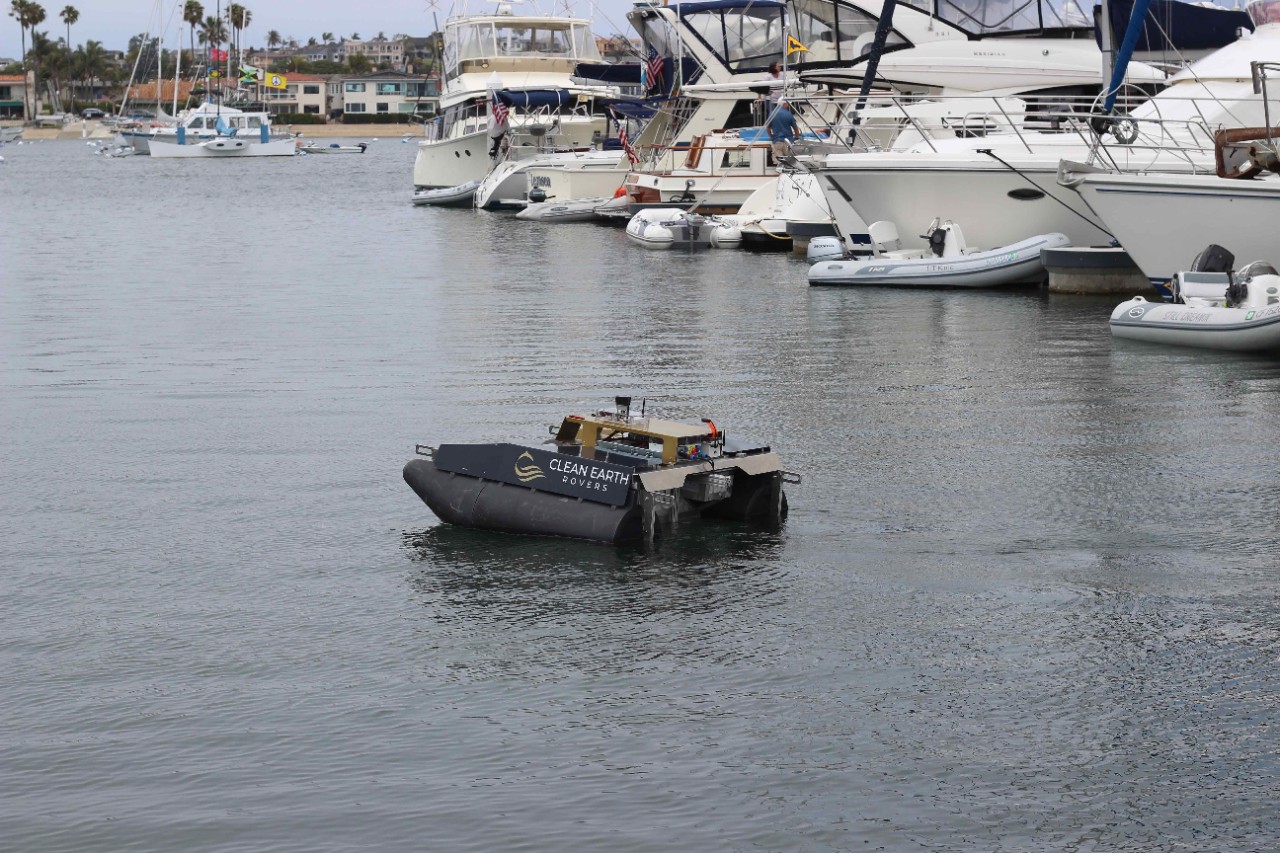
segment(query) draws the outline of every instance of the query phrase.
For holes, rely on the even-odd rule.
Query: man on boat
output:
[[[768,121],[766,129],[772,141],[773,155],[775,162],[781,162],[790,155],[792,143],[796,138],[799,129],[794,116],[789,109],[787,100],[780,98],[776,109]]]

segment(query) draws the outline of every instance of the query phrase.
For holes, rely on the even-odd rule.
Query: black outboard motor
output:
[[[931,251],[938,257],[943,257],[948,230],[940,226],[933,230],[927,235]]]
[[[1233,254],[1222,246],[1215,244],[1210,244],[1196,256],[1192,263],[1191,272],[1199,272],[1231,273],[1235,259]]]

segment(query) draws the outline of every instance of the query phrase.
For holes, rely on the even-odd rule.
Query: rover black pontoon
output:
[[[787,514],[783,483],[798,483],[800,478],[783,470],[781,461],[769,446],[734,440],[706,419],[696,425],[664,420],[631,413],[631,397],[617,397],[615,412],[601,411],[587,416],[571,415],[550,430],[555,437],[540,448],[505,443],[417,445],[417,457],[404,466],[403,478],[437,516],[448,523],[505,532],[559,536],[613,543],[656,537],[695,517],[779,521]]]

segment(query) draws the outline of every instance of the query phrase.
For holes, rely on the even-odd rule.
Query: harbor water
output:
[[[411,207],[413,144],[374,141],[365,155],[219,161],[105,159],[79,141],[9,146],[0,169],[0,507],[3,614],[0,848],[16,850],[898,850],[1258,851],[1280,844],[1280,559],[1280,361],[1111,341],[1106,320],[1115,300],[1020,291],[964,292],[808,288],[805,263],[785,255],[644,253],[607,226],[541,226],[482,212]],[[400,478],[416,442],[540,440],[563,415],[609,405],[618,390],[649,395],[648,407],[771,443],[804,484],[789,488],[790,517],[779,529],[704,523],[646,550],[443,528]]]

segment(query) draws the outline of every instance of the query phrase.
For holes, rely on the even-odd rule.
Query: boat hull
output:
[[[1023,239],[1026,234],[1064,233],[1074,246],[1108,244],[1111,238],[1077,193],[1057,183],[1057,162],[1034,168],[1020,168],[1021,175],[1004,168],[976,168],[971,164],[949,169],[921,154],[915,168],[906,164],[906,154],[893,165],[875,167],[876,155],[865,155],[865,162],[846,169],[823,171],[820,184],[832,206],[850,206],[862,222],[891,221],[898,226],[903,248],[926,248],[927,240],[921,236],[934,218],[963,220],[969,243],[982,246],[1006,246]]]
[[[608,543],[619,543],[642,538],[642,509],[632,500],[622,506],[599,504],[514,485],[439,470],[433,462],[425,459],[413,459],[405,466],[403,475],[406,482],[441,520],[455,525],[509,533],[546,535]]]
[[[266,142],[260,142],[238,138],[219,137],[214,139],[194,143],[182,144],[175,142],[162,141],[158,138],[152,138],[150,145],[150,156],[157,158],[214,158],[227,159],[243,157],[294,156],[297,152],[296,142],[291,139],[283,139]]]
[[[1222,179],[1215,176],[1113,175],[1086,175],[1075,188],[1091,208],[1098,213],[1145,276],[1158,285],[1168,282],[1178,270],[1189,269],[1197,253],[1209,244],[1218,244],[1230,250],[1239,261],[1246,262],[1275,255],[1276,241],[1275,223],[1280,215],[1280,179],[1246,181]]]
[[[551,201],[528,205],[516,215],[516,218],[529,221],[550,223],[588,222],[597,219],[595,209],[606,202],[607,198],[573,199],[565,202],[555,202]]]
[[[473,205],[474,195],[479,184],[479,180],[474,180],[458,186],[433,189],[420,189],[415,192],[412,199],[414,206],[464,207],[469,208]]]
[[[1114,337],[1145,342],[1231,351],[1252,352],[1280,352],[1280,303],[1259,309],[1194,306],[1181,304],[1153,303],[1138,297],[1118,305],[1110,317],[1110,329]]]
[[[1068,238],[1059,232],[1034,237],[997,249],[952,257],[932,257],[901,259],[879,257],[854,260],[823,261],[813,265],[809,272],[809,285],[943,287],[976,288],[1038,283],[1046,275],[1039,253],[1045,248],[1059,248],[1070,244]]]

